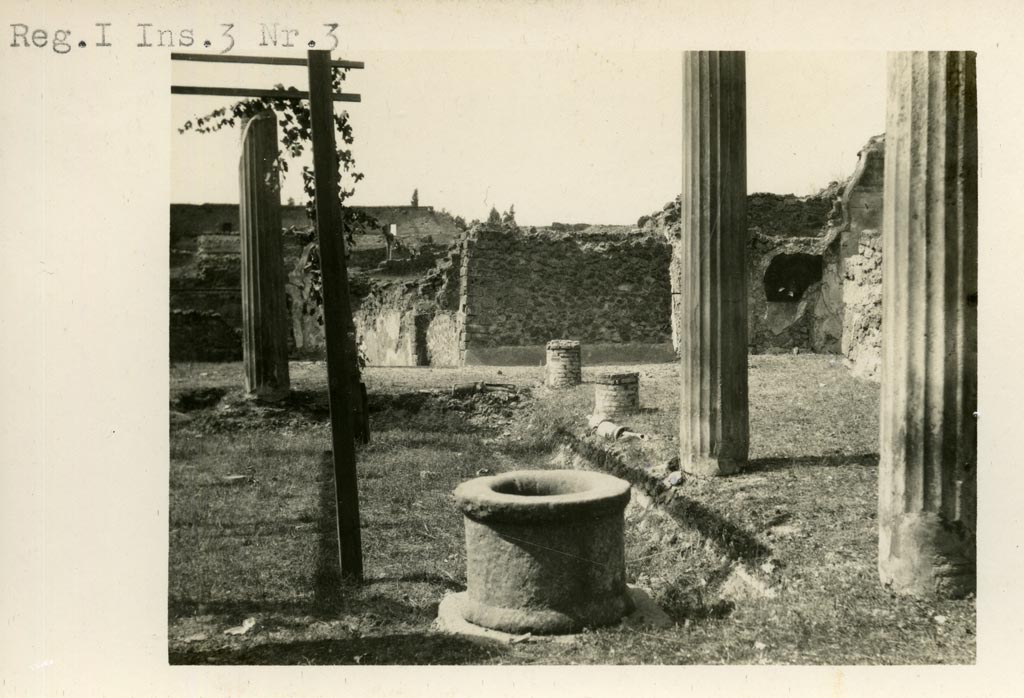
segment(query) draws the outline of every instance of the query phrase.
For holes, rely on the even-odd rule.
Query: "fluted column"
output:
[[[879,485],[879,571],[882,582],[901,592],[958,596],[974,589],[977,367],[977,132],[975,55],[969,52],[902,52],[889,55],[883,238],[883,285],[881,431]]]
[[[746,276],[746,166],[745,55],[741,52],[684,52],[683,56],[683,180],[679,274],[681,297],[679,344],[681,359],[680,441],[682,470],[704,476],[732,473],[748,460],[747,319]]]
[[[247,121],[243,126],[240,165],[240,217],[243,329],[243,356],[246,392],[262,400],[277,400],[287,396],[290,386],[288,366],[288,317],[285,296],[285,276],[281,236],[282,232],[279,177],[275,165],[278,149],[276,118],[272,111],[266,111]]]

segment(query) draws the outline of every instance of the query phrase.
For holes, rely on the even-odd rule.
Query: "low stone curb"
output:
[[[665,479],[669,474],[669,470],[658,467],[649,469],[628,464],[613,442],[606,445],[591,437],[579,437],[563,428],[556,431],[556,437],[563,447],[569,450],[572,454],[581,458],[596,469],[606,472],[629,482],[637,491],[641,492],[659,503],[669,503],[676,495],[676,488],[665,483]]]
[[[579,437],[565,429],[558,429],[554,435],[571,457],[579,459],[589,468],[606,472],[628,481],[639,496],[634,498],[641,507],[655,506],[673,519],[679,526],[697,531],[704,539],[709,539],[733,560],[746,564],[759,563],[773,555],[771,549],[759,541],[754,533],[744,529],[718,514],[712,507],[686,496],[680,485],[686,482],[686,477],[677,471],[667,472],[661,467],[648,469],[628,463],[621,447],[613,443],[605,444],[590,436]],[[665,481],[676,480],[672,486]]]

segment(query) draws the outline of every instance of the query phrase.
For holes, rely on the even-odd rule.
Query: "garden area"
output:
[[[285,401],[270,406],[243,398],[241,363],[171,365],[169,657],[172,664],[903,664],[975,662],[975,600],[924,600],[895,594],[879,585],[877,569],[877,384],[851,377],[839,358],[822,355],[750,356],[751,463],[735,476],[703,479],[678,472],[678,367],[671,363],[627,367],[639,373],[642,412],[627,424],[639,437],[615,440],[596,435],[586,420],[593,408],[592,370],[585,366],[582,385],[561,391],[544,387],[544,367],[366,368],[363,377],[368,389],[372,440],[357,451],[365,580],[355,585],[339,578],[325,370],[323,362],[291,362],[292,392]],[[466,560],[462,516],[451,493],[459,483],[481,475],[544,468],[604,469],[634,483],[625,530],[627,583],[648,593],[669,620],[656,626],[628,622],[585,631],[558,641],[528,634],[502,642],[441,632],[434,623],[444,595],[465,590]]]

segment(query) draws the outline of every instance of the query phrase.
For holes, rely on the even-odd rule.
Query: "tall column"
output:
[[[975,582],[976,426],[974,414],[977,403],[977,127],[975,54],[968,52],[902,52],[889,55],[883,235],[883,289],[881,419],[879,490],[879,571],[882,582],[902,592],[956,596],[972,591]]]
[[[681,299],[679,346],[681,357],[680,442],[682,470],[699,475],[719,475],[734,472],[747,461],[749,436],[747,371],[746,224],[746,166],[745,55],[741,52],[684,52],[683,57],[683,180],[679,266]]]
[[[280,185],[275,163],[278,152],[276,117],[272,111],[265,111],[243,125],[240,165],[240,227],[242,276],[243,354],[246,392],[262,400],[278,400],[287,396],[290,387],[288,363],[288,317],[285,295],[285,276],[281,236]]]

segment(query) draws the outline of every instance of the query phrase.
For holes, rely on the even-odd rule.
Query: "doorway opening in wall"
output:
[[[764,289],[767,302],[799,302],[810,285],[822,281],[823,267],[822,256],[804,253],[784,254],[775,255],[764,274]]]

